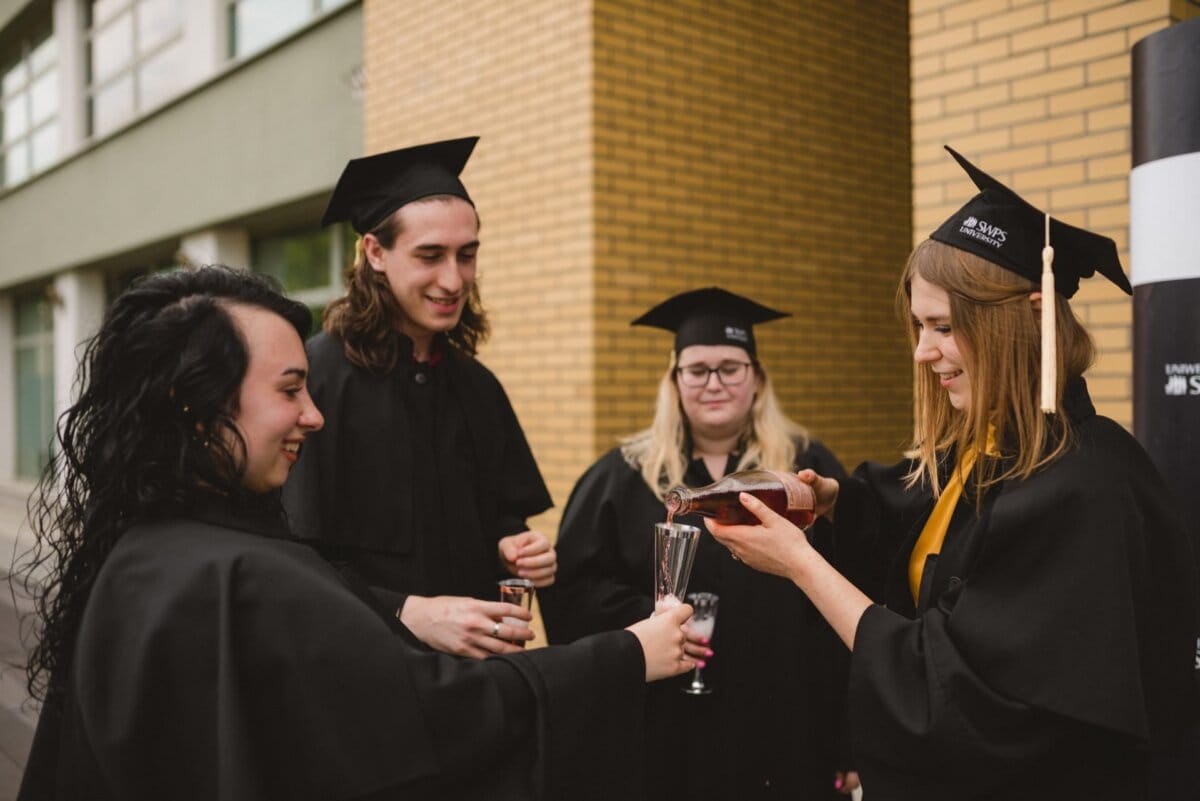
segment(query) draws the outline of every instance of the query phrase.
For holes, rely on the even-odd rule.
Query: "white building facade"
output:
[[[0,0],[0,484],[25,485],[35,480],[51,455],[54,420],[70,405],[79,346],[95,332],[111,299],[140,275],[182,264],[222,263],[274,274],[291,294],[318,311],[340,292],[340,274],[352,240],[345,228],[319,229],[318,222],[324,201],[346,160],[361,154],[363,144],[361,7],[347,0]]]

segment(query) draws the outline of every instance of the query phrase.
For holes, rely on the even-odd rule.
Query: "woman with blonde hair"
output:
[[[1082,374],[1094,358],[1092,341],[1067,304],[1082,279],[1097,271],[1130,293],[1113,241],[1051,219],[951,150],[981,191],[914,250],[902,277],[898,297],[910,319],[916,393],[914,442],[906,459],[893,467],[866,463],[848,480],[801,472],[817,493],[817,511],[836,521],[834,568],[794,527],[746,494],[741,503],[762,521],[762,526],[709,526],[713,534],[749,565],[788,579],[805,592],[852,651],[848,703],[852,749],[868,799],[1145,799],[1151,753],[1169,747],[1197,710],[1193,671],[1196,580],[1187,532],[1163,481],[1138,443],[1118,424],[1095,413]]]
[[[835,476],[843,473],[837,458],[783,413],[756,350],[753,326],[787,315],[715,287],[676,294],[633,322],[674,331],[675,344],[659,387],[653,424],[601,457],[579,480],[564,511],[557,544],[560,568],[557,583],[539,594],[548,636],[554,644],[623,626],[652,614],[653,526],[666,518],[663,496],[672,485],[704,486],[736,470],[755,468],[790,471],[809,467]],[[667,791],[689,798],[836,798],[839,705],[844,679],[845,650],[797,588],[736,563],[711,537],[701,535],[688,589],[719,594],[719,613],[710,643],[695,637],[688,647],[692,656],[706,663],[704,679],[714,689],[708,697],[681,693],[686,681],[667,682],[650,693],[646,734],[655,756],[647,777],[647,796],[660,797]],[[828,537],[828,523],[819,523],[812,534],[820,542]],[[692,515],[678,520],[698,524]]]

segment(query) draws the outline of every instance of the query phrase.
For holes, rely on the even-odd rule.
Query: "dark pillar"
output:
[[[1133,46],[1132,111],[1133,144],[1130,242],[1134,296],[1134,426],[1136,435],[1174,491],[1191,530],[1196,553],[1200,556],[1200,18],[1153,33]],[[1194,728],[1177,752],[1157,757],[1150,797],[1156,801],[1200,798],[1200,728]],[[1200,666],[1200,638],[1196,663]]]

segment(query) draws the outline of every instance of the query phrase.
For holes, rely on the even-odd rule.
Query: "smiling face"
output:
[[[399,232],[391,248],[385,248],[374,234],[364,236],[364,251],[372,269],[385,275],[392,293],[402,312],[402,319],[397,322],[398,329],[414,341],[418,354],[426,353],[434,334],[452,331],[459,322],[476,276],[476,257],[478,249],[478,220],[474,207],[458,197],[440,197],[408,203],[396,212]]]
[[[230,315],[240,330],[248,351],[248,365],[238,395],[238,406],[233,421],[245,444],[245,471],[241,482],[246,489],[259,494],[279,488],[285,483],[291,466],[296,462],[301,443],[307,434],[322,428],[323,418],[307,392],[306,381],[308,364],[303,344],[295,329],[281,316],[260,307],[235,304],[228,307]]]
[[[927,281],[918,273],[913,272],[910,286],[910,308],[916,335],[914,360],[935,373],[941,386],[947,392],[951,405],[960,411],[969,409],[971,401],[971,384],[964,357],[955,338],[951,325],[949,295],[945,290]]]
[[[683,411],[693,433],[713,440],[738,435],[749,421],[756,393],[759,387],[759,376],[753,366],[739,368],[735,365],[745,365],[751,361],[746,351],[739,347],[726,345],[693,345],[684,348],[679,354],[675,380]],[[703,385],[698,387],[685,385],[686,373],[693,369],[698,376],[700,369],[715,370],[726,367],[725,372],[734,373],[740,370],[744,380],[735,385],[725,385],[718,378],[720,372],[709,372]]]

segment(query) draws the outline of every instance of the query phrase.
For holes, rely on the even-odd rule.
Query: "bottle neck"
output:
[[[688,513],[691,509],[693,499],[694,495],[690,489],[682,486],[678,486],[668,490],[664,497],[664,504],[670,517],[674,517],[680,515]]]

